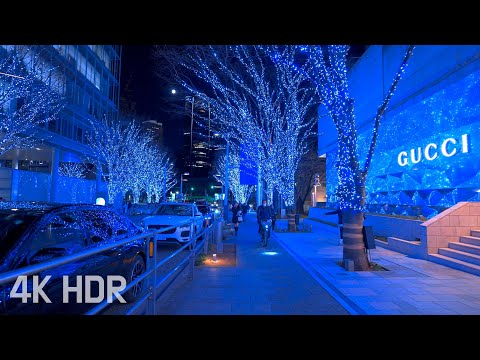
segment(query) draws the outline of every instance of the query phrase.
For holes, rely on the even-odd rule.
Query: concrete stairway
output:
[[[453,268],[480,276],[480,230],[471,230],[471,236],[461,236],[458,242],[450,242],[446,248],[439,248],[438,254],[428,254],[428,260]]]

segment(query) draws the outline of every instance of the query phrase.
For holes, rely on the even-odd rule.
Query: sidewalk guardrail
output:
[[[167,257],[161,261],[157,263],[157,247],[158,235],[164,232],[180,226],[189,224],[193,222],[193,216],[191,219],[157,230],[152,231],[110,243],[91,249],[84,250],[74,254],[60,257],[37,264],[27,266],[6,272],[0,274],[0,285],[6,284],[16,280],[20,276],[27,276],[37,274],[43,271],[99,254],[108,250],[132,243],[130,242],[142,239],[147,239],[146,259],[146,271],[127,285],[123,290],[119,292],[122,295],[141,282],[145,280],[146,289],[128,311],[126,315],[135,313],[140,307],[146,303],[146,315],[155,315],[155,302],[168,288],[178,277],[182,271],[187,265],[190,266],[189,279],[193,279],[193,275],[195,259],[201,251],[208,252],[208,244],[213,241],[214,235],[213,229],[215,228],[217,220],[212,223],[189,241]],[[189,248],[190,252],[184,259],[159,280],[157,278],[157,270],[167,262],[182,252],[185,248]],[[114,303],[118,299],[113,296],[113,301],[109,303],[106,299],[98,304],[84,314],[86,315],[93,315],[98,314]],[[169,281],[161,292],[157,293],[157,290],[168,281]],[[202,238],[201,242],[197,243],[198,238]]]

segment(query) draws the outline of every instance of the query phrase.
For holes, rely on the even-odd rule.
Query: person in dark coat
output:
[[[234,224],[235,232],[235,236],[239,235],[238,234],[239,221],[239,217],[242,216],[242,210],[240,204],[237,202],[235,202],[231,209],[232,213],[232,223]]]
[[[333,215],[337,214],[338,218],[338,225],[340,233],[339,244],[340,245],[344,244],[343,243],[343,221],[342,210],[338,207],[336,210],[324,213],[326,214],[324,215]]]
[[[262,200],[262,205],[257,208],[257,221],[259,226],[258,233],[262,234],[263,229],[262,228],[261,221],[263,220],[267,220],[272,219],[272,214],[271,207],[267,204],[267,200]]]
[[[246,220],[246,216],[248,212],[249,208],[248,204],[246,203],[242,205],[243,220],[245,221]]]

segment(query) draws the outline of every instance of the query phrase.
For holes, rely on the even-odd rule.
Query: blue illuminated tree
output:
[[[240,158],[238,150],[229,152],[229,189],[232,193],[235,200],[242,204],[246,203],[255,189],[255,185],[244,185],[240,183],[240,174],[242,170],[240,168]],[[225,186],[226,162],[226,154],[221,154],[215,161],[213,166],[214,168],[215,178]]]
[[[141,193],[146,190],[148,181],[153,178],[149,175],[154,172],[152,166],[156,163],[151,163],[151,160],[148,155],[149,153],[153,152],[153,140],[149,135],[137,133],[134,141],[128,143],[131,148],[127,151],[128,157],[123,159],[128,162],[128,164],[124,164],[126,173],[125,180],[122,184],[124,194],[131,189],[133,198],[133,203],[138,203]]]
[[[413,52],[414,46],[408,46],[395,77],[385,98],[379,107],[372,122],[373,130],[372,140],[362,169],[358,157],[357,138],[354,108],[354,100],[349,93],[346,62],[349,46],[344,45],[314,46],[299,46],[300,53],[307,58],[300,69],[293,65],[301,73],[307,72],[309,78],[316,90],[334,123],[336,128],[338,145],[336,165],[339,183],[335,193],[342,213],[344,228],[343,241],[344,239],[343,256],[344,262],[353,261],[355,270],[369,270],[370,268],[362,233],[364,216],[366,193],[365,184],[375,147],[381,119]]]
[[[315,100],[312,86],[305,86],[306,76],[290,66],[295,56],[295,47],[283,47],[279,59],[269,56],[270,46],[233,46],[217,47],[209,46],[201,49],[195,48],[186,51],[179,62],[187,71],[177,71],[177,81],[189,91],[199,97],[206,97],[214,110],[216,123],[222,127],[222,132],[228,137],[234,138],[244,145],[246,155],[255,162],[267,184],[268,194],[274,187],[280,193],[287,207],[292,207],[294,203],[294,177],[300,158],[307,150],[306,140],[312,133],[316,121]],[[284,58],[288,61],[278,61]]]
[[[164,193],[174,186],[176,182],[176,177],[170,160],[167,155],[158,148],[150,135],[141,131],[141,127],[133,121],[129,122],[127,126],[121,126],[120,121],[108,121],[105,117],[101,120],[92,120],[92,133],[88,135],[89,145],[95,155],[91,161],[98,167],[105,163],[107,170],[107,187],[109,198],[109,203],[113,203],[118,193],[124,194],[129,191],[133,193],[134,203],[138,203],[141,193],[146,192],[148,203],[154,195],[157,202],[162,198]],[[164,181],[165,169],[167,177]]]
[[[165,152],[163,152],[154,145],[144,156],[147,160],[147,179],[145,186],[145,190],[147,197],[147,203],[153,202],[153,196],[155,196],[155,202],[159,202],[163,199],[163,195],[175,185],[177,181],[177,177],[174,171],[174,166],[170,159]],[[166,173],[166,180],[164,179]]]
[[[36,137],[35,130],[37,126],[55,119],[60,111],[65,105],[65,100],[54,88],[56,80],[51,75],[53,68],[47,69],[48,65],[35,47],[22,46],[18,51],[15,46],[0,46],[0,155],[14,148],[31,148],[41,140]]]
[[[76,180],[71,181],[71,186],[72,202],[75,203],[77,202],[77,198],[78,180],[75,179],[82,179],[86,177],[87,167],[85,163],[81,162],[80,163],[74,162],[63,162],[59,164],[58,173],[59,175],[65,177],[73,178]]]
[[[79,163],[75,162],[64,162],[59,165],[58,172],[60,176],[78,178],[84,178],[86,177],[85,172],[87,168],[86,164],[82,162]]]
[[[140,127],[131,121],[128,126],[122,127],[119,121],[110,121],[105,116],[100,120],[91,120],[92,132],[87,135],[89,141],[89,145],[95,155],[90,161],[100,168],[104,162],[107,170],[107,187],[109,203],[113,204],[115,198],[118,193],[123,193],[129,189],[131,182],[128,177],[132,174],[130,170],[133,157],[131,151],[136,146],[139,139]]]

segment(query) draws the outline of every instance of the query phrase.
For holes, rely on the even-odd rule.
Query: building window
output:
[[[12,168],[12,160],[2,159],[0,159],[0,167],[8,168]]]
[[[71,138],[71,123],[70,121],[66,119],[62,119],[62,126],[61,135],[68,138]]]
[[[74,140],[81,143],[82,141],[83,129],[79,127],[75,126],[74,127]]]
[[[48,122],[48,130],[51,132],[55,132],[56,130],[56,123],[58,122],[54,119]]]
[[[26,170],[38,172],[42,172],[46,173],[50,172],[50,163],[47,161],[22,160],[19,160],[18,163],[18,169],[21,170]]]

